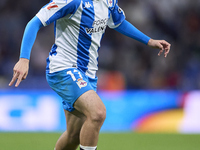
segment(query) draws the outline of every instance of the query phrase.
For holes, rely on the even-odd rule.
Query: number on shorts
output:
[[[68,73],[71,77],[73,81],[76,81],[76,78],[74,74],[73,75],[72,71],[67,71],[67,75]],[[82,76],[80,72],[76,70],[72,70],[74,71],[73,72],[78,72],[80,78],[82,78]]]

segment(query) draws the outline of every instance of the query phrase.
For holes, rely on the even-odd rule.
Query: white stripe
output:
[[[56,39],[55,43],[58,47],[56,51],[58,53],[55,55],[49,56],[50,63],[49,65],[50,73],[56,72],[65,69],[70,68],[73,66],[71,65],[77,64],[77,48],[79,33],[79,29],[75,30],[74,31],[73,23],[74,21],[78,23],[80,28],[81,17],[82,11],[82,2],[81,4],[76,12],[72,17],[71,19],[65,19],[57,20],[56,27]],[[66,24],[68,24],[67,28],[66,25]],[[61,21],[63,22],[61,23],[60,21]]]
[[[87,146],[82,146],[80,143],[80,148],[84,149],[85,150],[96,150],[97,146],[93,147]]]

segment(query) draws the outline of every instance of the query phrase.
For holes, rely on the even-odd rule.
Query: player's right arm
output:
[[[13,77],[10,83],[9,82],[9,86],[12,86],[15,81],[17,80],[16,85],[15,83],[15,87],[19,87],[18,86],[22,80],[26,79],[27,75],[28,75],[29,63],[29,59],[21,58],[19,60],[15,65],[13,69]]]
[[[31,51],[32,48],[36,38],[38,32],[41,27],[46,26],[59,19],[65,16],[69,17],[75,13],[77,9],[81,2],[81,0],[73,0],[69,1],[63,0],[53,0],[55,1],[51,2],[43,7],[36,15],[27,25],[23,36],[21,48],[20,53],[20,58],[19,60],[14,67],[13,72],[13,77],[10,83],[9,82],[9,86],[12,86],[17,79],[17,81],[14,87],[18,87],[21,81],[26,78],[27,74],[28,74],[29,62]]]
[[[30,56],[31,50],[35,41],[37,34],[40,28],[43,26],[40,20],[35,16],[27,25],[25,29],[22,41],[20,53],[20,58],[19,60],[15,65],[13,69],[13,77],[10,83],[9,82],[9,86],[12,86],[15,81],[17,80],[15,87],[19,87],[18,86],[22,80],[26,79],[27,75],[28,75],[29,63]]]

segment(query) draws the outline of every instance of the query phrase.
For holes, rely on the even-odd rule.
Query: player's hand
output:
[[[25,79],[26,79],[26,78],[28,74],[29,64],[29,60],[24,58],[20,58],[20,59],[15,65],[13,69],[13,77],[10,83],[9,82],[9,86],[12,86],[15,81],[17,80],[16,85],[15,83],[15,87],[18,87],[21,81]]]
[[[164,40],[158,40],[150,39],[148,43],[148,46],[152,48],[159,49],[160,50],[158,54],[159,57],[164,51],[164,57],[168,57],[167,56],[170,50],[171,44],[170,44]]]

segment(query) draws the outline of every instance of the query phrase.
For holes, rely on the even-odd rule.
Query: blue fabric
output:
[[[113,21],[115,25],[117,25],[124,21],[125,20],[125,16],[123,11],[118,5],[117,3],[114,8],[111,10],[112,16]]]
[[[68,15],[69,14],[74,14],[77,10],[81,2],[81,0],[75,0],[77,1],[72,1],[70,2],[64,7],[58,11],[46,21],[47,26],[48,25],[57,20],[63,17]]]
[[[90,57],[89,56],[89,50],[91,45],[92,39],[92,34],[85,34],[85,27],[92,27],[95,19],[94,17],[95,15],[93,3],[89,3],[93,6],[92,7],[85,9],[83,9],[81,19],[79,35],[77,49],[77,56],[78,54],[77,62],[78,68],[81,68],[83,72],[85,72],[89,69],[87,68],[89,61]],[[91,17],[88,17],[89,16]]]
[[[22,41],[20,53],[20,58],[25,58],[30,59],[31,50],[36,38],[37,34],[37,33],[42,26],[43,26],[41,22],[38,17],[35,16],[35,17],[30,20],[25,29]]]
[[[66,110],[71,112],[72,111],[76,109],[73,106],[76,100],[84,93],[90,90],[92,90],[96,91],[97,87],[97,78],[90,78],[87,76],[80,70],[76,68],[71,68],[57,72],[51,73],[47,73],[46,76],[47,81],[50,86],[62,99],[63,108]]]
[[[152,39],[140,31],[130,23],[126,20],[125,20],[116,28],[114,29],[122,34],[134,39],[143,43],[147,45],[149,40]]]

